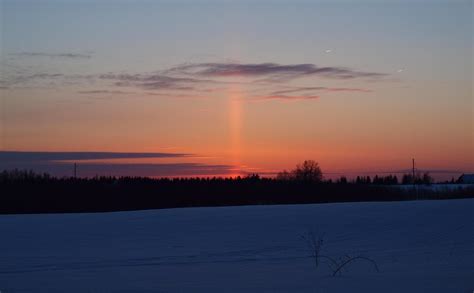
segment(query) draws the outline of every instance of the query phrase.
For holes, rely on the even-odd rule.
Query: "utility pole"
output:
[[[415,185],[415,160],[413,157],[412,162],[412,173],[413,185]]]

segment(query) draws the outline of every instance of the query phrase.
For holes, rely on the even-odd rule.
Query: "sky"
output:
[[[84,0],[26,1],[0,0],[0,132],[0,168],[30,168],[59,175],[70,175],[73,163],[77,161],[81,175],[204,176],[258,173],[268,176],[308,159],[317,160],[327,178],[343,175],[403,172],[411,167],[411,160],[415,157],[418,170],[430,170],[439,180],[474,171],[473,38],[473,1],[467,1],[203,1],[88,1]]]

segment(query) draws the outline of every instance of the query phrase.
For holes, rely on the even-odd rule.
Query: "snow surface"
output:
[[[302,205],[195,208],[88,214],[14,215],[0,215],[0,289],[2,293],[19,292],[342,292],[474,292],[474,199],[459,200]],[[316,234],[324,234],[325,245],[322,253],[335,257],[349,253],[365,255],[377,261],[381,272],[376,272],[369,263],[361,262],[354,263],[340,277],[332,277],[330,270],[321,265],[317,270],[306,244],[300,237],[311,229]]]

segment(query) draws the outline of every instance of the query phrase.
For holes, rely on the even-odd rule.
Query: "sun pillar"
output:
[[[242,97],[239,88],[232,88],[230,92],[229,107],[230,147],[230,152],[232,164],[238,168],[241,166],[242,146]],[[233,177],[239,174],[232,174]]]

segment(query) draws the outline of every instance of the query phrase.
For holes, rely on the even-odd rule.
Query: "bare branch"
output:
[[[339,266],[333,272],[333,276],[337,276],[335,275],[344,267],[348,264],[356,260],[365,260],[373,264],[377,272],[379,272],[379,269],[377,263],[373,260],[369,258],[361,256],[356,256],[354,257],[350,257],[345,261],[339,264]]]

